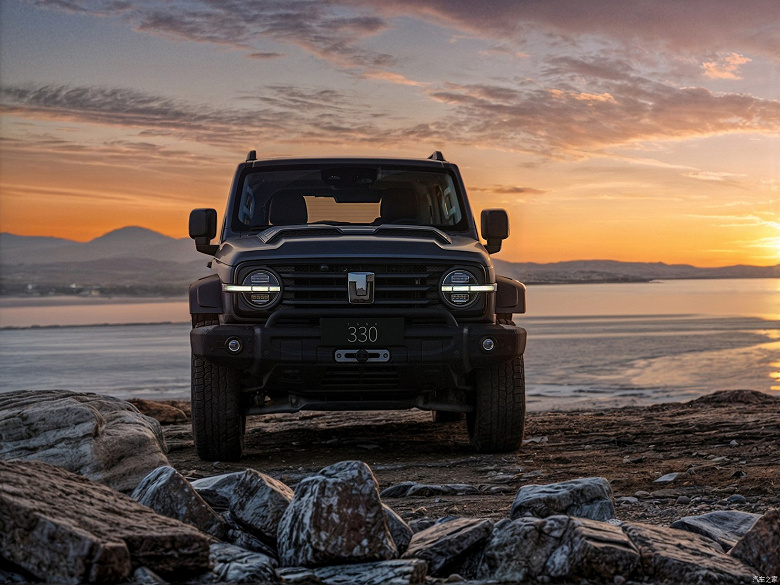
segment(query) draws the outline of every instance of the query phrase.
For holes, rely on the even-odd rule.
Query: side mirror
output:
[[[501,249],[502,241],[509,236],[509,222],[507,212],[503,209],[484,209],[481,214],[481,233],[483,238],[487,243],[485,248],[489,254],[497,253]]]
[[[220,246],[209,243],[216,236],[217,228],[217,213],[215,209],[195,209],[191,211],[189,219],[189,236],[196,241],[196,251],[213,256]]]

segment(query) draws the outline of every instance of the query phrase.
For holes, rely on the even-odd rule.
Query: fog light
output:
[[[492,351],[495,347],[495,341],[493,338],[488,337],[484,338],[483,337],[481,344],[484,351],[488,352]]]
[[[233,353],[239,353],[242,349],[242,343],[240,339],[235,337],[229,339],[226,344],[228,350]]]

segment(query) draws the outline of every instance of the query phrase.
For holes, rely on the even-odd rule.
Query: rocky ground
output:
[[[464,421],[434,425],[428,413],[417,411],[349,413],[305,413],[248,418],[245,457],[238,463],[210,463],[201,461],[195,453],[189,423],[179,415],[179,421],[164,426],[171,465],[191,479],[252,468],[292,485],[326,466],[343,460],[362,460],[370,465],[382,489],[408,481],[420,484],[468,484],[480,490],[476,495],[445,495],[435,488],[426,491],[432,495],[385,499],[406,520],[458,515],[496,519],[506,518],[518,489],[524,485],[556,482],[595,475],[608,479],[614,492],[619,519],[667,526],[681,517],[725,509],[761,513],[780,504],[780,398],[747,390],[711,394],[691,402],[613,409],[532,413],[527,416],[526,441],[516,454],[478,455],[469,447]],[[153,415],[152,408],[165,408],[165,404],[140,408]],[[189,403],[172,404],[188,413]]]

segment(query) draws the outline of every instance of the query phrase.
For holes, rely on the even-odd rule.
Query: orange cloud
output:
[[[714,79],[725,79],[734,80],[743,79],[738,74],[741,65],[751,62],[751,59],[735,53],[729,55],[721,56],[718,60],[703,63],[704,75],[709,78]]]

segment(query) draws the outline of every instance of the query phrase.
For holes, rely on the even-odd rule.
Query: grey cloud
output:
[[[625,46],[648,43],[679,51],[703,52],[743,50],[756,52],[777,59],[780,54],[780,4],[774,0],[633,0],[589,0],[585,2],[573,2],[569,0],[520,1],[516,0],[495,0],[477,3],[470,0],[426,0],[425,4],[414,0],[341,0],[354,5],[371,5],[382,14],[412,14],[496,38],[519,42],[531,32],[540,30],[555,33],[570,40],[585,35],[600,35],[620,42]]]
[[[647,140],[665,140],[737,132],[774,132],[780,130],[780,101],[765,100],[742,94],[715,94],[703,88],[680,88],[655,82],[634,80],[601,86],[598,93],[570,89],[544,88],[532,83],[520,83],[511,87],[479,85],[451,85],[429,92],[432,98],[453,106],[455,112],[449,119],[451,124],[465,129],[469,140],[554,156],[561,155],[586,156],[614,147]]]
[[[217,108],[175,100],[122,88],[81,87],[44,85],[40,86],[11,86],[0,88],[0,112],[31,118],[65,120],[131,128],[145,136],[176,136],[205,144],[232,146],[250,134],[254,140],[264,137],[274,139],[283,136],[286,141],[307,140],[327,143],[348,140],[382,140],[384,135],[391,139],[392,133],[378,126],[373,120],[383,118],[369,107],[348,107],[351,101],[337,92],[329,90],[307,92],[302,89],[277,86],[265,89],[254,98],[260,105],[252,108]]]
[[[356,44],[363,38],[380,33],[388,26],[384,19],[359,7],[348,7],[334,0],[274,0],[248,4],[240,0],[179,0],[163,3],[152,0],[137,0],[133,2],[113,2],[109,0],[95,0],[82,2],[58,0],[38,0],[35,4],[45,7],[90,13],[99,16],[120,18],[138,30],[163,36],[196,42],[214,43],[244,50],[252,58],[266,58],[276,56],[278,52],[266,50],[268,43],[281,43],[296,46],[339,67],[346,68],[372,68],[393,66],[395,60],[390,55],[360,48]]]

